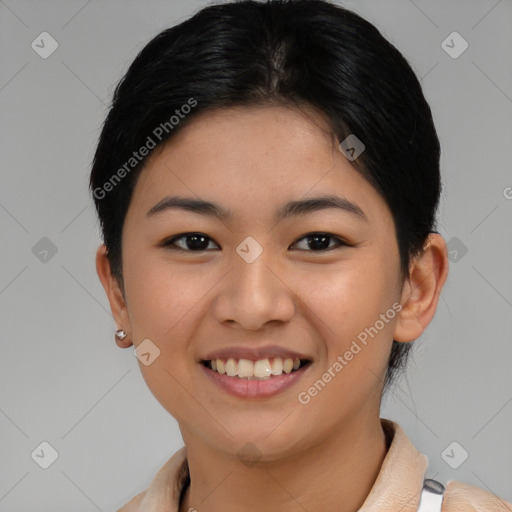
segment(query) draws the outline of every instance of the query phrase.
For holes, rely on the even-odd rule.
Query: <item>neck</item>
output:
[[[258,512],[262,510],[285,512],[295,512],[300,509],[311,512],[323,510],[336,510],[340,512],[356,512],[362,505],[376,480],[387,451],[386,438],[378,416],[361,425],[361,419],[351,422],[331,435],[325,437],[322,442],[287,458],[248,465],[243,463],[234,456],[228,458],[196,439],[187,440],[185,436],[191,483],[185,494],[180,507],[180,512],[208,510],[208,512]]]

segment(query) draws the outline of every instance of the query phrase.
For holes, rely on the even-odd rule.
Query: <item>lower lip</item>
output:
[[[205,375],[213,382],[232,395],[244,398],[265,398],[274,396],[293,386],[301,378],[311,365],[310,363],[288,374],[284,373],[278,376],[273,376],[266,380],[246,379],[235,377],[230,377],[225,374],[222,375],[214,371],[199,363],[200,366]]]

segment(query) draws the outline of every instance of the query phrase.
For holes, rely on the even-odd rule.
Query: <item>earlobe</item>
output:
[[[121,348],[127,348],[133,344],[130,335],[131,330],[129,318],[125,300],[119,282],[112,274],[110,262],[107,255],[106,246],[103,244],[99,246],[96,255],[96,270],[101,283],[107,295],[114,320],[116,324],[116,331],[124,330],[128,335],[123,337],[115,336],[116,344]]]
[[[409,270],[409,278],[405,281],[402,293],[401,302],[403,307],[398,316],[393,339],[399,342],[408,342],[413,341],[421,335],[434,316],[443,286],[446,280],[448,272],[448,257],[446,243],[443,237],[436,233],[431,233],[426,242],[422,254],[412,261]]]

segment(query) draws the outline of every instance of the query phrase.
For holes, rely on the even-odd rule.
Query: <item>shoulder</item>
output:
[[[480,488],[458,481],[448,481],[446,485],[446,489],[443,501],[442,512],[512,512],[512,503],[507,502],[494,494]]]
[[[166,510],[173,512],[179,504],[179,498],[182,490],[188,479],[188,465],[187,461],[186,448],[182,447],[170,458],[165,463],[154,476],[146,490],[140,492],[115,512],[141,512],[146,509],[155,510]]]
[[[138,512],[143,499],[146,493],[146,491],[144,490],[131,499],[129,502],[124,505],[119,509],[115,512]]]

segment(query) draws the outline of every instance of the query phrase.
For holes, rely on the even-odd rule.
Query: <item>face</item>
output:
[[[351,165],[330,136],[326,121],[318,114],[275,106],[232,109],[202,114],[150,157],[135,189],[125,221],[122,242],[127,327],[134,345],[150,353],[151,364],[138,363],[144,378],[155,397],[179,422],[185,441],[196,439],[217,450],[235,454],[249,441],[267,458],[272,459],[306,448],[335,433],[364,424],[371,415],[378,415],[383,380],[393,337],[402,290],[398,249],[393,218],[383,198]],[[226,217],[214,216],[212,207],[184,208],[165,200],[172,197],[214,203]],[[223,369],[260,378],[220,375]],[[301,367],[288,373],[290,362],[300,361]],[[345,207],[333,207],[333,197],[344,203]],[[330,195],[331,202],[312,201]]]

